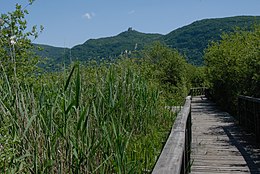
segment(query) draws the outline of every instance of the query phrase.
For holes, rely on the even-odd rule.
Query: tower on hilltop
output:
[[[129,26],[128,31],[133,31],[133,29],[134,28],[130,27]]]

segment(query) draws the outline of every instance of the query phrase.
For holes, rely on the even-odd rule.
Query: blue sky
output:
[[[216,18],[243,15],[249,15],[260,16],[260,0],[36,0],[32,6],[27,7],[30,14],[26,16],[29,26],[36,25],[43,25],[45,29],[35,42],[54,46],[67,47],[71,47],[83,43],[87,40],[103,37],[113,36],[125,31],[130,27],[138,31],[146,33],[155,33],[166,34],[175,29],[191,23],[197,20],[208,18]],[[0,0],[0,13],[5,13],[14,10],[16,2],[22,5],[28,4],[27,0]]]

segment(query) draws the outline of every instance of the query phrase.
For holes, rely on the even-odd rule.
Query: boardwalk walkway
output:
[[[255,145],[256,144],[251,143],[252,135],[247,134],[238,127],[235,120],[228,114],[217,109],[216,105],[205,98],[201,97],[194,97],[192,100],[191,114],[192,118],[192,151],[191,158],[192,162],[191,173],[194,174],[214,174],[218,173],[225,174],[233,173],[236,174],[249,173],[256,174],[260,174],[260,148]]]

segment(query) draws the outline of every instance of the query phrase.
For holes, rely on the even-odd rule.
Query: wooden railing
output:
[[[255,98],[244,96],[239,96],[238,99],[238,107],[239,123],[241,126],[245,128],[249,131],[255,134],[257,143],[260,143],[260,98]]]
[[[198,87],[196,88],[191,88],[190,91],[189,95],[192,96],[207,95],[208,91],[208,88],[206,87]]]
[[[190,172],[190,164],[191,142],[192,135],[191,130],[191,98],[189,95],[186,99],[184,106],[181,111],[178,114],[167,141],[154,168],[152,173],[155,174],[185,174]]]

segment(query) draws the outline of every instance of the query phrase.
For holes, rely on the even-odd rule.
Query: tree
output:
[[[178,53],[178,51],[174,49],[169,48],[162,44],[156,41],[151,47],[147,48],[144,52],[144,60],[147,62],[146,67],[148,67],[148,76],[154,78],[159,84],[163,92],[165,97],[170,105],[175,104],[182,104],[178,101],[182,101],[188,93],[189,87],[189,81],[187,77],[187,63],[182,55]]]
[[[212,85],[213,91],[215,95],[217,101],[228,110],[235,113],[236,107],[236,100],[238,95],[246,95],[256,97],[260,97],[259,89],[260,83],[260,78],[259,74],[260,70],[260,49],[259,45],[260,31],[260,25],[254,27],[253,31],[245,31],[237,30],[236,32],[222,35],[222,39],[220,42],[216,42],[212,43],[210,47],[206,50],[205,54],[205,58],[209,79]]]
[[[27,5],[32,5],[33,1],[30,0],[25,8],[18,4],[16,4],[16,8],[13,12],[9,12],[6,14],[1,14],[0,21],[0,61],[1,71],[3,72],[11,79],[14,77],[20,77],[15,80],[22,79],[32,74],[37,68],[38,58],[32,50],[33,47],[31,39],[35,39],[39,36],[39,32],[36,25],[32,27],[31,31],[27,31],[27,22],[24,17],[29,13],[26,9]],[[41,25],[40,32],[44,29]]]

